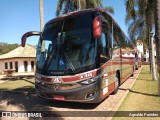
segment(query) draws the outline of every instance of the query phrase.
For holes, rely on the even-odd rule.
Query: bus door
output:
[[[112,63],[112,58],[111,54],[112,56],[111,40],[111,31],[110,27],[107,23],[103,21],[102,24],[102,34],[100,42],[100,58],[101,74],[101,79],[102,77],[101,81],[102,97],[103,98],[112,92],[113,85],[112,87],[113,80],[112,77],[113,72]]]

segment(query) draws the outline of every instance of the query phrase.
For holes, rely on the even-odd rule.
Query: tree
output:
[[[156,47],[156,51],[157,55],[156,53],[157,58],[158,70],[159,77],[158,78],[158,93],[160,96],[160,1],[159,0],[155,0],[155,33]]]
[[[150,53],[154,51],[151,51],[150,44],[151,37],[150,36],[150,32],[152,31],[155,20],[154,22],[154,0],[126,0],[125,5],[126,3],[126,9],[127,13],[126,18],[126,23],[130,25],[129,26],[128,31],[131,39],[134,40],[137,38],[143,39],[142,40],[146,48],[148,45],[150,60],[150,73],[151,71],[152,70],[153,72],[156,68],[154,67],[155,61],[154,62],[151,58],[155,57],[150,55],[155,55]],[[153,79],[157,77],[155,76],[154,76]]]
[[[64,14],[75,11],[80,10],[86,9],[90,8],[103,7],[102,4],[102,0],[58,0],[57,8],[56,12],[56,16],[58,16],[62,14]],[[111,13],[114,13],[114,11],[112,7],[104,7],[105,10]]]
[[[43,0],[39,0],[39,8],[40,12],[39,10],[40,14],[40,29],[42,32],[44,25],[44,21],[43,8]]]
[[[151,66],[152,70],[152,76],[153,80],[157,80],[156,71],[155,60],[155,56],[154,52],[155,54],[153,45],[154,39],[153,33],[154,34],[153,32],[150,33],[150,37],[151,51],[151,60],[152,68]]]
[[[43,0],[39,0],[39,8],[40,12],[39,10],[40,14],[40,31],[42,32],[44,25],[44,16],[43,12],[44,14],[43,9]],[[45,42],[43,40],[42,44],[42,48],[44,51],[45,47]]]
[[[16,48],[20,46],[19,45],[15,43],[16,44],[10,44],[4,43],[0,43],[0,55],[7,53]]]
[[[110,14],[114,14],[114,9],[112,7],[108,6],[107,7],[103,7],[103,9],[107,12],[112,13]]]
[[[126,24],[130,25],[129,26],[128,31],[131,38],[132,39],[141,38],[145,41],[142,41],[146,44],[144,45],[148,45],[149,41],[149,34],[151,30],[154,27],[152,27],[154,23],[154,11],[153,9],[154,3],[153,1],[155,0],[126,0],[125,4],[126,6],[127,15],[126,16]]]

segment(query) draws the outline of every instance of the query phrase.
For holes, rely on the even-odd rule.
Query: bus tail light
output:
[[[96,38],[100,37],[102,33],[102,27],[101,18],[98,16],[94,18],[93,25],[93,37]]]

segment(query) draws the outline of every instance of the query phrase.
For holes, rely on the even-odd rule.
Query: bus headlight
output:
[[[79,82],[80,84],[87,85],[92,83],[98,80],[98,77],[94,77],[96,78],[92,78]]]

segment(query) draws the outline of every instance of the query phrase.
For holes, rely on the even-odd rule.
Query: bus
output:
[[[141,67],[142,63],[142,54],[136,47],[135,50],[135,69],[137,70]]]
[[[98,103],[100,102],[112,93],[115,94],[117,91],[119,86],[129,77],[134,74],[135,65],[134,61],[134,57],[128,56],[123,56],[122,51],[127,51],[127,49],[134,49],[134,46],[131,40],[127,38],[124,33],[112,17],[101,8],[96,8],[92,9],[87,9],[70,13],[53,19],[46,23],[42,32],[33,31],[25,33],[22,37],[22,46],[25,46],[27,37],[36,35],[40,36],[39,41],[37,46],[36,61],[35,83],[35,87],[37,95],[41,97],[54,100],[65,101],[79,102],[86,103]]]

